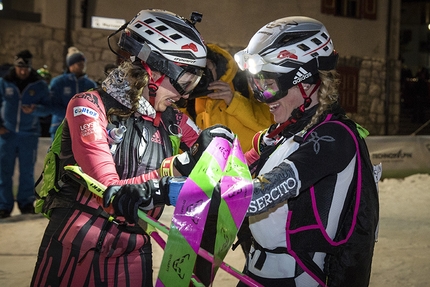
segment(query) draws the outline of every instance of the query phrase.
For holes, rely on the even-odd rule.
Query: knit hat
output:
[[[33,56],[29,50],[24,50],[15,55],[14,61],[14,65],[18,67],[31,67],[32,62],[32,58]]]
[[[72,46],[68,48],[68,53],[66,59],[66,63],[68,67],[72,66],[74,64],[82,61],[86,61],[86,59],[83,53],[78,50],[77,48]]]

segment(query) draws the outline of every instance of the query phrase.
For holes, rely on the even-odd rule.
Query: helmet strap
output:
[[[271,138],[275,138],[277,136],[288,126],[297,122],[303,115],[307,107],[308,108],[312,102],[311,97],[316,91],[319,87],[321,82],[322,81],[318,80],[310,94],[308,96],[306,93],[302,83],[297,84],[301,92],[303,99],[304,99],[304,103],[297,108],[293,110],[292,115],[287,121],[280,125],[274,130],[267,135],[267,137]]]
[[[158,89],[165,77],[163,73],[160,77],[160,78],[155,81],[154,80],[152,75],[152,71],[148,65],[143,61],[141,61],[141,63],[144,69],[145,69],[149,76],[149,82],[148,86],[149,94],[149,101],[151,105],[155,108],[155,99]],[[161,119],[161,113],[157,111],[154,119],[153,126],[158,127],[160,123]]]

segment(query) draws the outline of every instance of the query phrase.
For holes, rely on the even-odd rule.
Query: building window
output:
[[[340,66],[336,68],[340,75],[340,79],[339,94],[340,95],[339,100],[340,103],[347,113],[357,113],[358,97],[358,82],[359,68],[353,67]]]
[[[376,9],[377,5],[377,0],[321,0],[321,12],[324,14],[328,14],[359,19],[365,19],[376,20],[377,13]]]
[[[41,22],[41,17],[40,13],[34,13],[34,4],[35,0],[0,0],[0,19],[8,19],[21,21],[34,22]]]

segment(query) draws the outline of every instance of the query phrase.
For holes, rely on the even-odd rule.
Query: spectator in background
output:
[[[50,137],[50,133],[49,132],[52,116],[50,113],[49,115],[42,117],[40,117],[41,133],[40,137]],[[45,81],[48,85],[49,86],[52,76],[46,64],[43,67],[38,69],[37,72]]]
[[[253,95],[248,89],[248,85],[245,73],[238,71],[237,65],[229,52],[214,44],[207,44],[208,53],[205,73],[199,84],[190,96],[186,104],[187,108],[183,111],[193,118],[198,126],[202,129],[209,127],[215,124],[221,124],[230,128],[233,133],[237,134],[244,152],[251,148],[252,139],[255,133],[274,123],[268,107],[262,103],[258,102]]]
[[[0,65],[0,77],[4,77],[9,71],[12,66],[13,68],[13,64],[7,63],[3,63],[5,64]]]
[[[97,87],[96,82],[86,76],[86,59],[83,53],[79,51],[76,47],[69,47],[66,62],[68,68],[66,72],[63,74],[53,78],[50,84],[50,88],[52,99],[52,117],[50,131],[52,140],[58,127],[64,119],[67,105],[72,97],[74,95],[78,93],[92,89]]]
[[[1,109],[0,122],[0,218],[5,218],[9,217],[14,207],[13,182],[12,178],[14,173],[16,157],[19,162],[19,185],[16,199],[19,208],[22,214],[34,213],[34,168],[36,161],[38,142],[40,131],[39,116],[46,116],[49,112],[48,106],[50,102],[48,85],[31,66],[32,59],[32,55],[30,51],[24,50],[15,55],[14,61],[14,65],[4,77],[0,79],[0,105]]]

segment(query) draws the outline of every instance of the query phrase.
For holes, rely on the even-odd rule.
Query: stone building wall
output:
[[[56,28],[47,27],[41,24],[26,24],[9,20],[0,20],[0,26],[9,28],[0,30],[0,45],[3,47],[0,50],[0,65],[13,62],[13,58],[16,53],[24,49],[29,49],[33,55],[33,68],[37,69],[46,64],[52,75],[56,76],[64,72],[65,68],[65,60],[67,52],[67,47],[65,47],[65,30]],[[103,71],[106,64],[116,62],[116,55],[109,50],[107,38],[111,31],[87,29],[83,29],[72,32],[72,39],[73,45],[83,52],[87,60],[87,73],[90,78],[97,80],[103,77]],[[116,46],[113,40],[111,45]]]
[[[394,61],[387,63],[384,59],[358,58],[344,59],[339,60],[340,65],[357,67],[359,68],[358,87],[357,113],[349,113],[348,116],[367,129],[371,135],[395,135],[399,129],[400,103],[400,61]],[[388,70],[388,75],[389,83],[386,82]],[[388,92],[388,102],[386,102],[386,96]]]

